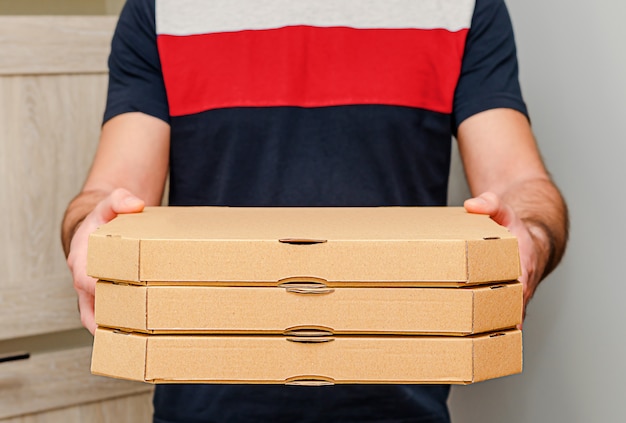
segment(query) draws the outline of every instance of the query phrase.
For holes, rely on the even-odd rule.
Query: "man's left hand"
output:
[[[519,279],[523,286],[524,316],[526,312],[526,307],[533,295],[541,279],[546,264],[545,255],[541,254],[542,245],[541,234],[537,233],[533,227],[518,217],[513,209],[502,201],[495,193],[485,192],[479,196],[465,201],[464,206],[469,213],[486,214],[499,224],[506,227],[518,239],[522,275]]]

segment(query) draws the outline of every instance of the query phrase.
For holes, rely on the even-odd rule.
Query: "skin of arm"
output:
[[[126,113],[113,118],[104,124],[93,164],[81,192],[70,202],[64,216],[61,231],[62,243],[74,281],[74,287],[77,292],[82,324],[93,333],[96,327],[94,317],[94,297],[96,280],[87,276],[86,271],[88,235],[99,226],[113,219],[117,214],[138,212],[142,211],[145,205],[160,205],[164,189],[169,163],[170,128],[168,124],[156,118],[140,113]]]
[[[490,215],[493,220],[506,227],[518,238],[522,275],[520,279],[524,288],[524,314],[527,305],[541,281],[558,265],[564,253],[568,237],[569,224],[567,207],[559,191],[551,179],[543,163],[528,119],[520,112],[510,109],[493,109],[475,115],[462,122],[458,129],[457,139],[468,182],[473,198],[467,200],[464,205],[468,212]]]

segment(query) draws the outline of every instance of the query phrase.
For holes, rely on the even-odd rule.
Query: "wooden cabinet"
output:
[[[152,397],[150,393],[144,393],[124,397],[55,410],[43,413],[18,417],[0,421],[3,423],[66,423],[70,422],[93,423],[132,423],[151,422],[150,416],[152,409]]]
[[[106,92],[106,60],[115,19],[111,17],[94,18],[16,17],[0,17],[0,215],[3,220],[0,241],[0,340],[49,332],[79,328],[80,324],[76,310],[76,299],[60,245],[60,224],[66,205],[79,190],[92,160],[99,134]]]
[[[89,372],[90,345],[69,348],[50,347],[47,343],[57,333],[71,333],[81,327],[77,311],[76,298],[60,245],[60,225],[64,209],[72,197],[78,193],[92,160],[99,134],[106,95],[108,53],[116,17],[11,17],[0,17],[0,215],[2,222],[0,237],[0,353],[7,353],[21,338],[42,339],[28,360],[0,363],[0,422],[20,422],[149,421],[151,386],[91,376]],[[87,416],[111,415],[111,419],[92,418]]]
[[[91,375],[89,371],[91,347],[83,347],[51,352],[35,354],[28,360],[0,364],[0,422],[4,422],[3,418],[10,418],[47,412],[53,410],[64,409],[69,417],[76,410],[70,410],[73,406],[94,403],[131,396],[136,399],[138,394],[148,394],[150,388],[145,385],[126,382]],[[124,411],[136,417],[139,412],[146,411],[145,405],[136,410],[131,409]],[[102,412],[111,414],[107,407],[101,404]],[[64,422],[81,422],[89,420],[64,420]],[[150,414],[142,416],[145,422]],[[127,421],[143,421],[139,419]]]

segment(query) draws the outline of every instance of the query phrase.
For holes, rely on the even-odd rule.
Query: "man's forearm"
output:
[[[95,208],[98,203],[108,195],[108,193],[104,191],[99,191],[94,190],[90,191],[84,191],[77,195],[69,204],[64,215],[61,230],[61,237],[63,249],[66,257],[68,256],[70,248],[71,241],[77,229],[88,214]]]

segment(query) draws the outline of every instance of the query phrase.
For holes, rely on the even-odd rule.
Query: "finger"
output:
[[[139,198],[128,191],[124,189],[118,189],[113,191],[110,197],[111,199],[111,205],[113,212],[117,214],[124,213],[132,213],[141,212],[145,206],[144,201]]]
[[[78,296],[80,316],[82,325],[87,329],[88,329],[93,335],[97,326],[95,322],[94,303],[94,296],[83,291],[79,291]]]
[[[516,215],[510,206],[506,205],[500,200],[499,196],[491,192],[484,192],[480,196],[469,199],[464,202],[464,207],[469,213],[486,214],[499,224],[510,228],[512,225],[516,223]]]
[[[111,220],[121,213],[134,213],[141,212],[145,206],[144,201],[122,188],[119,188],[113,191],[97,205],[92,214],[94,224],[98,226]]]
[[[497,212],[500,206],[500,202],[499,197],[495,194],[491,192],[484,192],[478,196],[467,200],[464,202],[464,206],[468,212],[472,213],[476,213],[485,214],[491,215]]]
[[[74,279],[74,287],[77,292],[83,292],[93,297],[95,294],[96,279],[88,276],[87,277],[86,272],[84,275],[80,275]]]
[[[77,231],[77,234],[72,241],[70,253],[67,258],[67,262],[73,276],[74,288],[77,292],[83,291],[93,296],[95,292],[95,286],[96,280],[87,275],[87,237],[79,236]]]
[[[528,302],[524,301],[522,312],[522,318],[521,323],[517,325],[517,329],[522,330],[523,330],[523,327],[526,316],[527,303]]]

